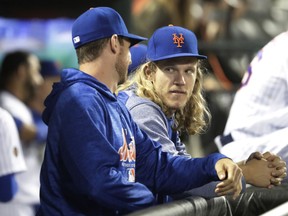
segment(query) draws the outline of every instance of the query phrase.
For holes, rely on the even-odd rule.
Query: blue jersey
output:
[[[45,101],[46,108],[43,114],[43,120],[48,126],[48,135],[44,160],[42,166],[40,179],[41,183],[40,193],[41,205],[38,215],[67,215],[71,216],[78,215],[119,215],[141,209],[155,204],[154,194],[158,193],[169,194],[178,193],[207,183],[218,179],[215,169],[215,163],[226,156],[219,154],[214,154],[208,157],[199,159],[191,159],[172,155],[162,152],[160,144],[150,139],[135,123],[125,105],[117,101],[117,97],[104,85],[91,76],[75,69],[64,69],[61,75],[61,81],[55,84],[51,93]]]

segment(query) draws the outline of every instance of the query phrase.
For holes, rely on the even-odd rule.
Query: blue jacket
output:
[[[214,154],[208,157],[199,159],[191,159],[179,156],[173,156],[168,153],[161,152],[161,145],[153,141],[143,132],[137,126],[132,119],[130,114],[125,105],[117,101],[117,97],[104,85],[89,75],[75,69],[65,69],[61,75],[61,81],[53,85],[53,89],[45,102],[46,109],[43,114],[43,120],[48,126],[48,136],[40,178],[41,184],[40,193],[41,205],[37,215],[67,215],[71,216],[90,215],[119,215],[141,209],[155,204],[154,194],[158,193],[169,194],[178,193],[204,184],[213,180],[219,180],[215,171],[215,163],[224,156],[220,154]]]

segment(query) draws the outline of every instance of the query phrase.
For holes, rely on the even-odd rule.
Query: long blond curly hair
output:
[[[190,98],[182,109],[177,110],[175,113],[175,124],[173,129],[178,131],[187,133],[191,135],[195,134],[199,134],[205,132],[209,124],[211,119],[211,115],[207,106],[206,101],[203,96],[202,87],[203,72],[201,68],[198,64],[196,79],[192,94]],[[155,103],[160,106],[165,115],[168,116],[169,107],[166,106],[157,94],[154,87],[153,83],[147,77],[145,73],[145,67],[146,67],[153,72],[156,72],[157,68],[156,64],[150,61],[138,67],[124,84],[118,86],[117,92],[127,89],[134,85],[138,86],[135,93],[140,97],[147,98]]]

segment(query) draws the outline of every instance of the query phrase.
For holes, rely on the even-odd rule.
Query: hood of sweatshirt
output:
[[[51,93],[48,95],[44,102],[45,108],[43,112],[42,117],[43,120],[48,126],[49,120],[56,104],[62,92],[69,87],[76,83],[80,82],[90,86],[94,88],[98,91],[105,97],[113,101],[117,101],[116,97],[109,89],[106,85],[100,82],[95,78],[90,75],[83,72],[77,69],[71,68],[67,69],[64,69],[61,74],[61,81],[53,84]]]

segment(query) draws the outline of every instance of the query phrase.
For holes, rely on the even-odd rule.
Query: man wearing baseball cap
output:
[[[64,69],[61,74],[61,82],[54,84],[52,91],[45,101],[45,109],[42,116],[49,129],[44,159],[40,176],[41,186],[40,193],[41,205],[37,215],[120,215],[154,205],[155,201],[154,195],[160,192],[171,193],[176,193],[193,188],[214,180],[221,180],[217,191],[222,194],[231,193],[237,198],[241,190],[241,181],[242,173],[235,163],[221,154],[217,154],[201,159],[189,159],[182,157],[176,157],[161,151],[161,144],[153,141],[138,128],[124,104],[118,102],[115,92],[118,85],[126,81],[128,67],[131,62],[129,46],[146,39],[129,33],[121,17],[115,10],[105,7],[98,7],[87,11],[77,18],[72,27],[72,39],[78,57],[79,69]]]
[[[203,74],[199,59],[205,59],[205,56],[198,54],[197,39],[194,33],[187,29],[177,26],[169,25],[156,30],[149,40],[148,44],[146,57],[148,62],[144,64],[137,69],[129,80],[118,88],[118,99],[126,104],[134,120],[139,126],[143,130],[154,140],[162,144],[162,150],[172,154],[190,157],[186,150],[185,146],[179,138],[179,134],[187,134],[194,135],[205,131],[210,119],[210,114],[202,93],[202,84]],[[241,168],[247,183],[257,186],[270,188],[274,185],[279,185],[286,174],[284,161],[279,158],[279,156],[268,154],[252,153],[245,164],[243,160],[237,164]],[[209,185],[186,192],[186,194],[202,196],[208,198],[214,197],[219,195],[214,187],[220,182],[211,182]]]

